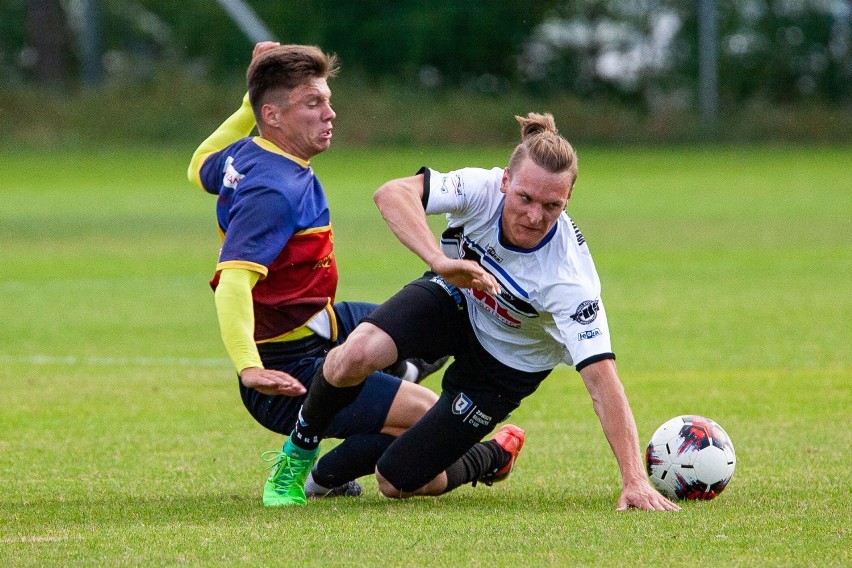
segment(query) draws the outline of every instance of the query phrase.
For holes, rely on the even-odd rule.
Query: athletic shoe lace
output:
[[[284,452],[274,450],[264,451],[260,458],[271,465],[269,469],[278,468],[270,475],[270,479],[277,488],[282,487],[286,487],[295,481],[296,477],[292,463]],[[283,465],[280,462],[285,461]]]

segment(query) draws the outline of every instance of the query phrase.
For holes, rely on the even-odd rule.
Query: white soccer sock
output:
[[[409,361],[405,361],[407,369],[403,376],[401,378],[406,381],[412,382],[416,382],[419,376],[419,370],[414,364]]]
[[[324,495],[330,492],[332,490],[330,488],[326,488],[316,483],[314,480],[312,471],[306,479],[305,488],[305,492],[306,496],[319,495]]]

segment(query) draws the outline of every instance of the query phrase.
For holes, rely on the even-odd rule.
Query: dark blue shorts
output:
[[[260,344],[258,348],[265,368],[288,372],[309,389],[313,378],[329,350],[344,341],[362,319],[376,308],[375,304],[356,302],[342,302],[334,305],[338,328],[338,340],[334,342],[314,336],[301,340]],[[326,433],[328,438],[345,438],[354,434],[379,432],[385,424],[391,405],[401,384],[401,379],[382,372],[375,372],[366,379],[364,386],[356,400],[337,414]],[[290,434],[305,396],[291,397],[276,395],[266,395],[243,386],[240,381],[239,386],[244,405],[257,422],[268,429],[284,435]]]

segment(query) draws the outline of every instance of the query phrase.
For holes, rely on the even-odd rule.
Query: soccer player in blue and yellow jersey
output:
[[[325,193],[310,164],[311,158],[330,147],[335,116],[328,81],[338,70],[336,58],[315,47],[262,42],[255,47],[247,73],[248,93],[239,109],[195,150],[188,172],[189,180],[218,198],[216,210],[222,245],[212,284],[223,343],[238,373],[242,400],[253,417],[268,429],[287,435],[293,428],[304,396],[327,351],[340,343],[376,305],[364,303],[335,301],[338,276],[330,214]],[[273,467],[264,489],[263,504],[269,506],[304,504],[306,495],[359,494],[361,489],[353,479],[373,472],[377,458],[395,437],[408,428],[433,405],[437,397],[426,388],[383,372],[372,374],[360,396],[340,413],[325,435],[346,440],[316,464],[319,449],[307,452],[287,442],[280,452],[269,452]],[[281,490],[299,480],[293,493]],[[259,136],[249,136],[257,124]]]

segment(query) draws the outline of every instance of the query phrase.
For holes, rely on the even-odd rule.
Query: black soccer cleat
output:
[[[313,490],[306,490],[307,497],[311,499],[333,497],[359,497],[363,491],[362,487],[358,482],[353,480],[340,485],[324,492]]]

